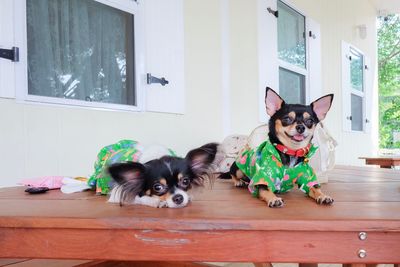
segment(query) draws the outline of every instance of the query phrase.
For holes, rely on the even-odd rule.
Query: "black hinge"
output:
[[[309,31],[309,37],[314,38],[312,39],[316,39],[316,35],[311,31]]]
[[[271,9],[269,6],[267,9],[268,12],[272,14],[277,18],[279,17],[279,12],[277,9],[276,11]]]
[[[365,70],[368,70],[369,69],[368,65],[366,65],[364,66]]]
[[[159,78],[155,77],[150,74],[152,73],[147,73],[147,84],[159,83],[163,86],[166,86],[164,85],[169,84],[169,81],[164,78],[165,77]]]
[[[10,49],[0,49],[0,58],[3,58],[11,60],[13,62],[19,62],[19,48],[17,47],[13,47]]]

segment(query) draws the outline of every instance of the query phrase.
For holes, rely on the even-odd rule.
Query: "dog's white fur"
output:
[[[134,198],[132,202],[127,204],[133,204],[149,206],[157,208],[162,208],[166,207],[171,208],[181,208],[186,206],[190,201],[190,196],[184,191],[180,189],[176,188],[173,194],[169,195],[164,201],[157,196],[148,196],[146,195],[141,197],[137,196]],[[113,203],[120,203],[122,186],[118,185],[112,189],[108,202]],[[178,205],[172,200],[174,196],[179,194],[183,196],[183,202]]]

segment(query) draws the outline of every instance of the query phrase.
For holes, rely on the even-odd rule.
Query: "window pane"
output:
[[[350,48],[351,61],[350,62],[350,74],[351,84],[352,88],[356,90],[363,91],[363,56],[352,48]]]
[[[306,54],[305,31],[305,17],[294,10],[285,4],[278,0],[278,9],[279,13],[278,22],[278,52],[279,58],[287,62],[301,67],[306,68]]]
[[[351,125],[352,130],[357,131],[363,131],[363,98],[359,96],[352,94],[351,95],[351,118],[352,116]]]
[[[305,104],[305,76],[285,69],[283,68],[279,68],[279,92],[280,96],[284,99],[286,103],[299,104]]]
[[[122,104],[135,105],[134,70],[133,24],[134,18],[132,14],[108,6],[92,0],[27,0],[27,28],[28,50],[28,72],[29,94],[34,95],[90,101]]]

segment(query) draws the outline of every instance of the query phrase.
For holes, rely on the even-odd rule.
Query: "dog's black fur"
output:
[[[218,144],[214,143],[210,143],[189,151],[185,158],[170,156],[164,156],[158,159],[152,160],[143,164],[136,162],[124,162],[111,165],[108,169],[109,173],[119,186],[120,193],[119,196],[120,204],[132,202],[136,196],[141,197],[145,196],[157,198],[164,198],[168,195],[172,196],[172,201],[178,206],[182,204],[183,198],[182,193],[176,194],[176,191],[188,191],[194,185],[203,185],[205,179],[211,179],[211,175],[208,175],[218,150]]]
[[[270,119],[268,124],[269,126],[269,131],[268,135],[271,142],[277,144],[282,144],[282,143],[277,136],[276,131],[275,124],[278,119],[282,121],[282,126],[287,126],[291,124],[297,123],[297,129],[299,133],[303,132],[305,128],[312,129],[312,127],[316,126],[320,121],[317,116],[313,109],[313,103],[317,101],[322,98],[320,98],[315,101],[309,105],[295,104],[286,104],[283,100],[282,106]],[[277,151],[280,155],[282,163],[287,166],[289,165],[290,161],[290,156],[280,151]],[[284,117],[291,112],[295,112],[296,116],[295,120],[286,122],[285,123]],[[304,157],[298,157],[295,164],[297,164],[304,161]],[[311,115],[310,118],[305,119],[303,116],[304,112],[306,112]],[[266,93],[266,97],[269,90],[273,90],[267,86]],[[331,99],[331,103],[332,103],[334,95],[330,93]]]
[[[275,145],[283,145],[283,150],[287,153],[281,152],[277,147],[276,149],[280,156],[282,164],[286,166],[293,167],[306,160],[304,156],[295,156],[296,151],[304,152],[303,150],[310,145],[317,123],[324,119],[333,101],[333,94],[326,95],[316,100],[309,105],[295,104],[287,104],[272,88],[266,87],[265,101],[267,114],[270,115],[268,136],[271,143]],[[229,172],[220,174],[219,178],[226,179],[233,178],[235,186],[245,186],[250,183],[250,178],[245,176],[234,161]],[[327,204],[329,205],[333,203],[333,199],[323,194],[320,190],[318,184],[313,187],[319,189],[310,195],[320,204]],[[274,196],[273,194],[264,194],[262,199],[268,202],[269,207],[278,207],[283,206],[283,200]],[[267,192],[269,188],[265,185],[259,185],[261,191]],[[294,151],[289,155],[288,151],[290,150]]]
[[[287,104],[282,98],[282,104],[280,108],[272,115],[268,123],[269,129],[268,137],[271,142],[277,144],[282,144],[282,143],[277,136],[275,124],[277,120],[281,120],[283,126],[287,126],[291,124],[297,124],[299,134],[303,132],[305,128],[311,129],[317,125],[320,121],[316,113],[314,112],[313,107],[314,103],[321,99],[321,97],[309,105],[295,104]],[[222,173],[218,178],[225,179],[230,179],[231,175],[235,174],[238,168],[235,162],[231,166],[229,173]],[[278,150],[278,152],[281,158],[282,164],[289,166],[291,158],[292,157]],[[291,112],[295,112],[296,116],[295,120],[290,120],[286,121],[284,117]],[[304,157],[297,157],[295,163],[296,164],[304,161]],[[276,94],[274,90],[268,87],[267,86],[265,95],[267,99],[268,91],[272,91]],[[306,112],[312,116],[306,119],[303,116],[304,112]],[[331,104],[334,96],[333,94],[328,94],[331,98]],[[244,177],[245,182],[249,182],[249,178]]]

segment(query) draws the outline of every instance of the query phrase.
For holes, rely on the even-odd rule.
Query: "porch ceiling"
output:
[[[370,0],[370,1],[375,8],[376,8],[378,15],[386,15],[396,13],[396,14],[400,14],[400,1],[396,0]]]

